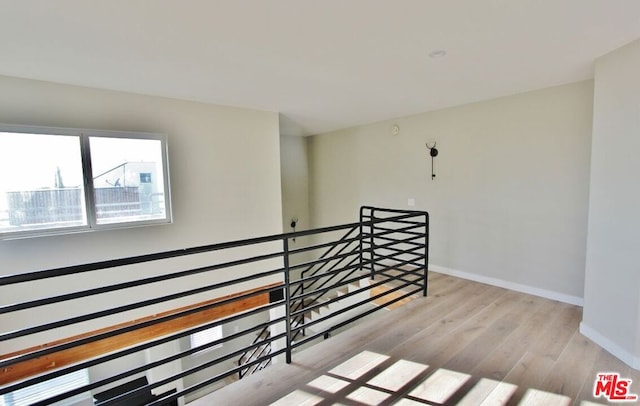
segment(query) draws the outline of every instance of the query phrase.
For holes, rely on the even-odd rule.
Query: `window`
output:
[[[223,338],[222,325],[218,325],[211,328],[206,329],[195,333],[190,336],[191,348],[193,349],[213,342],[219,340]],[[222,347],[222,344],[218,344],[207,348],[202,350],[202,352]]]
[[[0,396],[0,406],[28,406],[55,396],[89,384],[89,377],[86,369],[83,369],[55,378]],[[91,398],[91,394],[87,392],[67,399],[65,403],[68,404]]]
[[[166,138],[160,135],[143,133],[120,133],[63,129],[39,128],[31,129],[3,126],[0,130],[0,238],[9,238],[97,229],[171,222],[166,143]]]

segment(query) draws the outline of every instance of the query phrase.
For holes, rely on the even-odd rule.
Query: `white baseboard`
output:
[[[637,370],[640,370],[640,357],[635,356],[594,329],[582,322],[581,321],[579,329],[580,333],[588,338],[631,367]],[[600,371],[604,373],[609,371]]]
[[[583,306],[584,302],[583,298],[553,291],[529,286],[508,281],[501,279],[466,272],[430,264],[429,269],[436,272],[474,281],[524,293],[570,304],[579,306]]]

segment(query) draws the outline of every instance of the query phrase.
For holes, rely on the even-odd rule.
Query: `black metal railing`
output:
[[[334,332],[382,308],[411,296],[427,293],[429,218],[427,212],[362,207],[358,223],[255,238],[146,255],[0,277],[0,314],[1,320],[0,342],[0,398],[78,371],[99,369],[88,384],[53,395],[37,404],[48,404],[79,395],[97,394],[145,375],[150,383],[99,401],[98,405],[112,405],[156,393],[143,404],[172,404],[179,398],[197,397],[219,385],[225,378],[244,375],[263,369],[278,358],[290,363],[293,349],[329,336]],[[190,348],[188,339],[195,334],[222,325],[223,335],[203,345]],[[67,363],[42,364],[43,360],[58,360],[57,355],[94,348],[90,354]],[[125,347],[94,350],[109,340],[119,341],[142,331],[147,338],[130,341]],[[166,330],[169,322],[182,328]],[[29,371],[34,365],[41,365],[37,371]],[[309,237],[304,245],[300,237]]]

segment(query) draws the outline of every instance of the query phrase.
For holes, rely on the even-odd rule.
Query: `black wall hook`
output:
[[[296,216],[291,219],[290,227],[294,230],[292,231],[295,232],[295,229],[298,221],[298,217]],[[295,244],[296,239],[294,236],[292,239],[292,240]]]
[[[438,156],[438,151],[436,147],[437,142],[434,142],[433,146],[430,147],[428,143],[426,143],[426,147],[430,150],[431,161],[432,173],[431,175],[433,181],[434,180],[436,176],[434,172],[434,157]]]

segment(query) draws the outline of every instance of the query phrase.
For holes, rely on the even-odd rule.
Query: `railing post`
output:
[[[371,223],[370,230],[370,266],[371,278],[373,281],[375,274],[375,263],[374,259],[375,253],[374,247],[375,219],[375,209],[371,207],[371,212],[370,219]]]
[[[423,292],[423,296],[426,297],[427,295],[428,276],[429,250],[429,217],[428,213],[425,213],[425,244],[424,273]]]
[[[363,234],[364,230],[363,226],[364,218],[364,211],[365,207],[361,205],[360,209],[359,218],[360,225],[359,223],[359,270],[363,270]]]
[[[286,321],[286,363],[289,364],[292,362],[292,335],[291,304],[290,274],[289,253],[289,246],[288,237],[283,237],[283,250],[284,272],[285,303]]]

